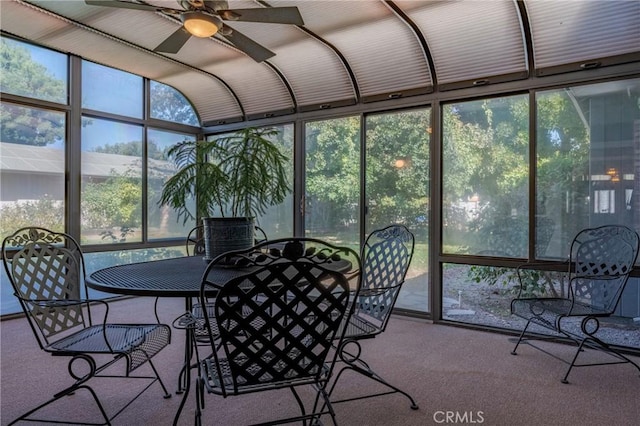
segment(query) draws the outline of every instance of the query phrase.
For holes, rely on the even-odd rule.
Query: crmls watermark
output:
[[[435,423],[442,424],[482,424],[485,420],[483,411],[436,411],[433,415],[433,419]]]

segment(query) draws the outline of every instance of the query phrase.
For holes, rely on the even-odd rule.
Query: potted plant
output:
[[[175,209],[184,222],[190,219],[202,220],[204,226],[205,258],[210,260],[217,255],[230,250],[253,246],[255,217],[264,214],[268,207],[281,203],[290,190],[287,171],[287,159],[272,140],[278,133],[277,129],[251,127],[208,141],[183,141],[170,148],[167,155],[177,167],[177,172],[164,183],[159,203]],[[195,199],[195,211],[189,211],[190,202]]]

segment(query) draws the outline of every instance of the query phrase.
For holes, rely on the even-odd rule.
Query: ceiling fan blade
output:
[[[270,23],[275,23],[299,25],[304,25],[304,22],[300,13],[297,7],[274,7],[270,8],[260,8],[238,9],[219,10],[218,13],[221,18],[225,20]]]
[[[225,24],[232,32],[228,35],[222,35],[228,40],[237,48],[245,53],[257,62],[262,62],[276,55],[273,52],[246,36]]]
[[[177,53],[184,45],[189,39],[191,35],[184,27],[180,27],[179,29],[172,34],[153,50],[157,52],[170,53]]]
[[[156,6],[137,3],[133,3],[124,1],[112,0],[85,0],[86,5],[97,6],[110,7],[130,9],[140,10],[155,11],[163,9]]]

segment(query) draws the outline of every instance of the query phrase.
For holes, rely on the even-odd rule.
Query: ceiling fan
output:
[[[256,61],[261,62],[275,55],[273,52],[229,26],[225,21],[238,21],[300,25],[305,25],[297,7],[282,7],[235,9],[228,9],[228,2],[217,0],[176,0],[182,9],[167,8],[139,2],[115,0],[84,0],[87,5],[151,11],[179,18],[184,25],[172,34],[153,50],[166,53],[177,53],[184,45],[191,36],[202,37],[210,37],[218,33],[234,46],[245,53]]]

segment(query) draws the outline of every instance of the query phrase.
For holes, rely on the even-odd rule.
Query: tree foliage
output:
[[[402,223],[411,226],[428,221],[430,169],[430,134],[431,130],[429,109],[368,116],[366,124],[366,197],[368,204],[368,223],[373,227],[383,226],[392,223]]]
[[[272,140],[279,131],[273,128],[247,128],[228,135],[222,136],[210,141],[186,141],[176,144],[168,150],[167,156],[174,161],[178,171],[165,182],[159,203],[176,209],[185,222],[190,219],[208,217],[217,213],[221,216],[258,216],[264,214],[267,207],[281,203],[290,190],[287,168],[288,160]],[[196,212],[189,211],[189,201],[196,199]]]
[[[308,227],[313,227],[318,230],[337,229],[347,225],[349,221],[357,219],[359,202],[360,186],[360,122],[359,117],[347,117],[345,118],[312,122],[307,125],[305,177],[307,204],[311,206],[314,214],[307,223]]]
[[[55,77],[42,65],[32,59],[29,50],[3,38],[0,41],[0,82],[3,92],[32,97],[57,102],[64,102],[66,98],[65,85],[63,81]],[[64,139],[65,131],[65,123],[64,114],[49,112],[33,108],[20,107],[3,102],[0,106],[0,141],[5,142],[29,145],[44,146]]]
[[[101,182],[86,182],[82,189],[82,225],[87,228],[102,229],[115,227],[138,228],[142,225],[141,221],[142,191],[140,179],[132,176],[122,176],[114,175]]]
[[[150,104],[151,112],[151,117],[164,120],[196,126],[200,124],[192,106],[182,94],[175,89],[167,85],[153,81],[151,84],[151,100]]]

